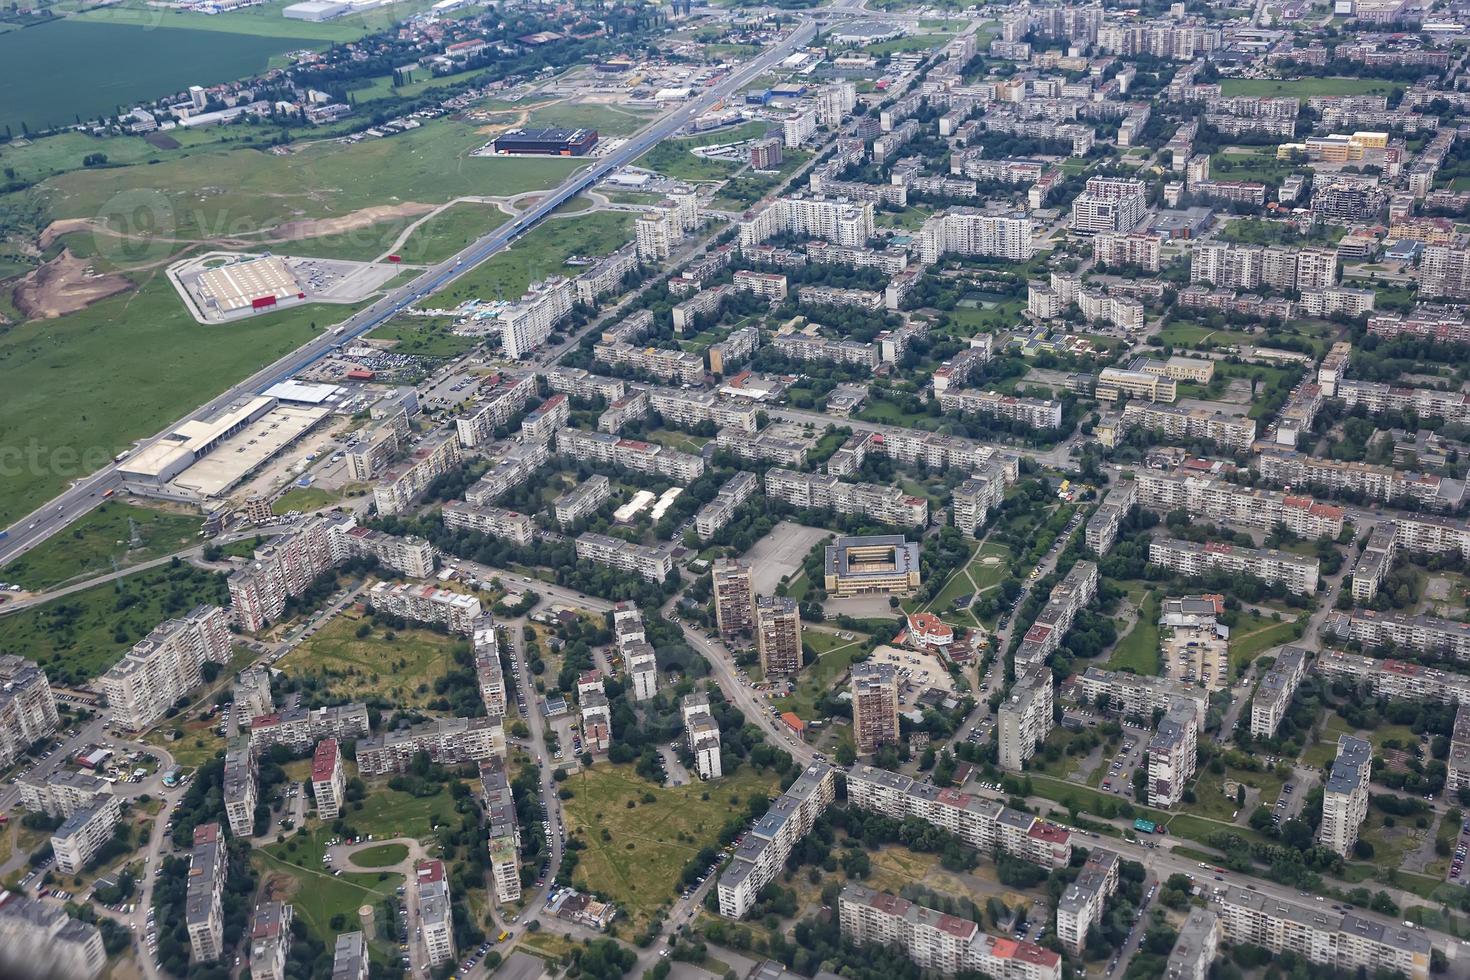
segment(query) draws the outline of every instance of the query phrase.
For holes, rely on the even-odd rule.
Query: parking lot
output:
[[[1467,878],[1465,864],[1467,854],[1470,850],[1470,819],[1466,819],[1462,825],[1458,836],[1455,842],[1455,850],[1447,877],[1447,881],[1458,884],[1466,884]]]
[[[1112,792],[1131,799],[1134,772],[1141,763],[1149,734],[1141,729],[1128,726],[1123,727],[1123,740],[1118,751],[1107,764],[1108,767],[1100,787],[1106,792]]]

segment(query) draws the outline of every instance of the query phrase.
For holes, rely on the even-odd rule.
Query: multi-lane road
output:
[[[604,156],[595,159],[512,220],[450,258],[429,268],[409,283],[393,291],[296,350],[245,379],[189,414],[188,418],[215,415],[246,396],[256,394],[312,365],[342,343],[371,331],[407,307],[461,277],[506,248],[565,203],[617,169],[629,164],[718,102],[733,95],[815,36],[817,22],[804,17],[784,38],[747,63],[712,84],[698,98],[658,118]],[[123,484],[116,461],[74,482],[68,489],[8,528],[9,534],[0,544],[0,565],[20,555],[90,511],[106,492]],[[153,444],[178,426],[180,421],[138,443],[137,449]],[[828,9],[829,15],[834,11],[862,14],[849,2]]]

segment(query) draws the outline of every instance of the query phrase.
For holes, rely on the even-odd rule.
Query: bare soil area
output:
[[[134,288],[133,282],[124,276],[94,273],[90,262],[72,255],[69,250],[64,249],[58,256],[26,276],[14,289],[13,298],[16,308],[29,318],[52,319],[76,312],[102,300]]]
[[[368,207],[340,217],[320,219],[306,219],[285,223],[272,229],[273,241],[291,241],[316,238],[364,228],[395,219],[416,217],[434,210],[436,205],[418,202],[404,202],[399,204]]]

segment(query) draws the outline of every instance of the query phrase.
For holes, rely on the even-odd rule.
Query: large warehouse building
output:
[[[599,139],[597,131],[592,129],[541,128],[537,129],[515,129],[507,131],[496,138],[493,145],[494,152],[504,154],[579,156],[587,155],[594,149]]]

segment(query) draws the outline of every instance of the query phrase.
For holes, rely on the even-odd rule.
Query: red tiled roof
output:
[[[336,768],[338,757],[338,744],[334,738],[327,738],[319,742],[314,753],[312,768],[312,777],[314,781],[322,781],[331,779]]]

